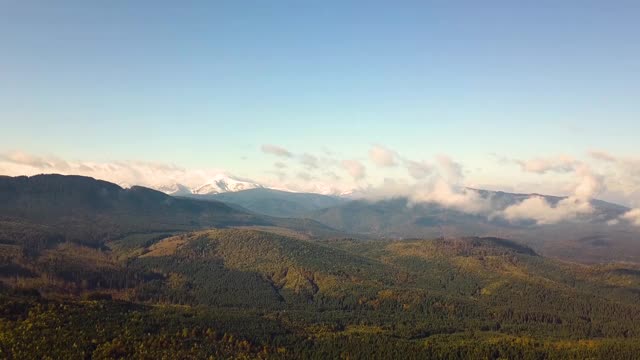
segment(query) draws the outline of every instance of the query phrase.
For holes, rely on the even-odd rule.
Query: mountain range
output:
[[[616,221],[630,208],[599,200],[590,200],[593,211],[565,220],[547,224],[525,219],[508,220],[499,216],[491,216],[485,213],[471,213],[432,202],[415,202],[406,197],[395,197],[384,199],[356,199],[318,194],[296,193],[264,188],[207,195],[188,194],[184,197],[218,201],[255,213],[278,217],[311,219],[339,231],[369,238],[420,238],[474,236],[494,236],[519,240],[548,256],[555,256],[570,260],[594,262],[615,260],[640,261],[640,248],[635,245],[639,230],[625,222]],[[519,204],[528,199],[540,199],[553,208],[567,198],[537,194],[519,194],[473,189],[467,189],[490,203],[495,212]]]
[[[639,229],[625,222],[614,221],[630,209],[599,200],[591,200],[594,211],[586,216],[550,224],[539,224],[525,220],[516,221],[458,210],[435,203],[415,203],[404,197],[375,200],[355,199],[317,194],[288,192],[261,187],[213,194],[188,194],[170,196],[152,189],[136,186],[126,189],[111,183],[78,176],[43,175],[31,177],[0,177],[0,214],[1,228],[6,237],[11,237],[20,229],[30,228],[20,236],[30,237],[41,242],[74,239],[87,243],[101,244],[103,240],[138,232],[186,231],[214,227],[240,226],[285,228],[306,236],[353,236],[363,238],[388,238],[392,239],[479,236],[491,236],[514,239],[530,246],[544,255],[585,262],[622,261],[640,262],[640,247],[636,246]],[[532,197],[542,198],[551,205],[557,204],[565,198],[535,194],[516,194],[469,189],[491,200],[494,207],[504,208],[521,202]],[[220,189],[237,189],[247,184],[234,186],[225,180],[225,186],[220,185]]]
[[[286,227],[313,237],[321,233],[325,235],[338,232],[326,226],[308,219],[288,219],[253,213],[247,210],[218,201],[204,201],[193,199],[173,197],[152,189],[136,186],[125,189],[115,184],[82,176],[39,175],[30,177],[14,177],[0,176],[0,242],[14,243],[16,235],[24,241],[36,243],[46,247],[50,243],[70,241],[92,246],[102,246],[105,241],[136,233],[165,232],[179,232],[213,227],[252,226]]]
[[[606,224],[627,209],[594,200],[595,217],[554,224],[519,223],[461,212],[431,203],[416,204],[405,198],[378,200],[350,200],[315,194],[290,193],[261,188],[210,195],[173,196],[143,187],[124,188],[112,183],[79,176],[42,175],[30,177],[0,177],[0,358],[250,358],[275,359],[339,358],[466,359],[582,359],[586,358],[633,359],[640,350],[640,264],[637,245],[638,231],[621,224]],[[504,206],[527,199],[529,195],[483,192]],[[259,211],[295,215],[286,217],[268,216]],[[550,203],[563,201],[549,196]],[[603,229],[618,229],[607,235]]]

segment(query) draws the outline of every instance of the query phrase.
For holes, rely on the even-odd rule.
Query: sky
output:
[[[640,207],[640,24],[640,1],[271,1],[111,1],[107,2],[6,0],[0,3],[0,174],[15,175],[47,172],[80,173],[122,183],[199,182],[218,172],[298,191],[343,191],[394,184],[414,184],[440,177],[459,185],[503,190],[572,195],[587,175],[600,183],[593,196]],[[459,176],[446,176],[453,163],[460,168]]]

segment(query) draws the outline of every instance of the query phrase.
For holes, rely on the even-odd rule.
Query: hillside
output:
[[[115,184],[86,177],[54,175],[41,175],[30,177],[0,177],[0,243],[12,244],[27,243],[29,248],[45,248],[51,243],[70,241],[93,246],[102,246],[105,241],[136,233],[178,232],[213,227],[246,226],[271,226],[288,228],[313,236],[317,234],[336,234],[332,229],[310,220],[282,219],[249,213],[217,201],[204,201],[172,197],[157,191],[142,187],[122,188]]]
[[[302,215],[339,230],[349,229],[352,233],[381,238],[443,237],[450,238],[469,236],[490,236],[517,239],[523,241],[544,255],[575,261],[588,262],[627,261],[640,262],[640,247],[635,245],[640,233],[637,229],[622,223],[611,225],[606,222],[615,219],[628,210],[624,207],[598,200],[591,202],[596,211],[588,218],[543,225],[525,221],[511,222],[498,217],[490,217],[485,214],[474,215],[432,203],[411,204],[407,198],[395,198],[380,201],[355,200],[329,208],[321,209]],[[521,201],[530,195],[480,191],[485,196],[490,196],[496,208],[503,208]],[[558,197],[545,196],[546,201],[552,204],[563,199]]]
[[[145,344],[146,356],[201,356],[206,353],[231,354],[268,358],[312,358],[320,353],[327,357],[412,358],[447,358],[453,352],[457,358],[494,358],[498,353],[507,358],[537,359],[542,358],[628,357],[637,352],[640,335],[640,269],[629,265],[587,266],[547,259],[521,244],[497,238],[374,240],[338,239],[315,242],[256,230],[220,229],[142,238],[129,237],[108,243],[106,249],[93,249],[70,243],[61,244],[36,256],[3,257],[0,329],[13,354],[39,355],[43,348],[65,357],[82,352],[97,354],[141,354],[139,344]],[[71,324],[47,337],[37,337],[47,328],[54,328],[61,323]],[[71,349],[63,345],[71,337],[77,345]],[[95,318],[101,319],[98,331],[90,326]]]
[[[320,209],[332,207],[348,201],[342,198],[318,194],[306,193],[296,193],[264,188],[253,189],[234,192],[230,192],[208,195],[188,195],[193,198],[208,200],[215,200],[237,205],[259,214],[280,217],[299,217],[304,214]]]

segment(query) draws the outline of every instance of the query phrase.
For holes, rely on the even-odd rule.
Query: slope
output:
[[[345,202],[346,200],[341,198],[319,194],[305,193],[296,193],[264,188],[253,189],[209,195],[190,195],[190,197],[200,199],[215,200],[238,205],[257,213],[271,216],[282,217],[297,217],[315,210],[331,207]]]
[[[0,177],[0,243],[26,245],[27,250],[37,250],[62,241],[70,241],[99,247],[106,241],[134,233],[177,232],[214,227],[247,226],[274,226],[291,228],[311,236],[319,235],[324,232],[335,234],[330,228],[310,220],[272,218],[242,211],[217,201],[200,201],[192,199],[175,198],[154,190],[136,186],[129,189],[124,189],[114,184],[86,177],[54,175],[41,175],[30,177]]]

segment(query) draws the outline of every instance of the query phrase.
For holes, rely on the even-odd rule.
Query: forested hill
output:
[[[38,247],[66,240],[100,247],[105,241],[134,233],[175,232],[214,227],[245,226],[282,226],[307,233],[331,232],[330,228],[310,220],[290,219],[278,219],[242,211],[217,201],[204,201],[175,198],[155,190],[136,186],[126,189],[111,183],[81,176],[40,175],[29,177],[0,177],[0,242],[11,243],[22,242]]]
[[[89,248],[73,243],[62,243],[35,255],[2,256],[0,299],[0,357],[27,358],[209,358],[260,358],[291,359],[319,358],[486,359],[633,359],[640,349],[640,269],[626,265],[586,266],[546,259],[525,246],[499,238],[419,239],[398,241],[343,239],[311,241],[255,230],[219,229],[168,236],[131,236],[107,243],[106,249]],[[11,246],[2,245],[0,249],[11,251]]]
[[[221,201],[232,204],[236,204],[260,214],[283,217],[300,217],[313,211],[331,207],[347,202],[347,199],[338,197],[311,193],[297,193],[264,188],[259,188],[234,192],[230,192],[208,195],[189,195],[200,199],[209,199]]]

